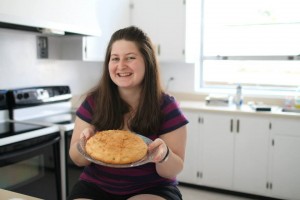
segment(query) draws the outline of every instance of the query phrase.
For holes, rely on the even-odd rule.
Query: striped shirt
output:
[[[155,186],[162,185],[177,185],[176,178],[172,179],[167,179],[162,177],[157,174],[155,167],[155,163],[148,163],[144,165],[139,166],[130,168],[116,168],[106,167],[92,163],[88,166],[86,166],[83,172],[80,177],[80,179],[97,184],[101,189],[107,192],[118,195],[124,195],[138,192],[145,189]],[[174,97],[164,94],[163,97],[163,102],[161,108],[164,114],[164,119],[158,132],[158,133],[146,136],[153,140],[157,138],[161,135],[170,132],[179,128],[187,124],[188,122],[187,118],[183,114],[178,105]],[[79,108],[76,113],[78,117],[87,122],[91,123],[94,104],[92,97],[87,97]]]

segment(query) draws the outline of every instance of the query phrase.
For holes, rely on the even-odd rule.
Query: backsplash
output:
[[[98,62],[67,61],[47,59],[37,59],[36,38],[36,34],[23,31],[19,31],[0,29],[0,88],[4,89],[18,87],[23,87],[41,85],[70,85],[73,95],[79,95],[83,93],[98,81],[102,70],[102,63]]]

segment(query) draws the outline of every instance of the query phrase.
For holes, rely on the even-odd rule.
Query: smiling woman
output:
[[[116,199],[120,200],[131,199],[154,199],[161,200],[165,199],[182,200],[182,196],[177,187],[176,177],[183,169],[186,139],[186,125],[188,121],[180,109],[175,99],[164,91],[160,82],[157,58],[150,38],[139,28],[132,26],[117,31],[112,35],[107,48],[101,80],[88,94],[76,113],[75,127],[73,133],[70,148],[70,156],[75,164],[86,167],[73,189],[68,199],[82,198],[97,199]],[[135,147],[131,152],[142,153],[143,159],[146,152],[152,152],[148,160],[139,165],[132,165],[122,168],[116,168],[116,166],[93,163],[78,151],[77,144],[84,138],[93,138],[98,131],[117,130],[129,131],[147,138],[151,141],[146,147],[145,151]],[[124,133],[115,137],[111,132],[107,132],[110,139],[105,141],[102,149],[107,153],[109,147],[114,146],[114,152],[117,148],[115,144],[125,146],[122,137]],[[122,153],[122,160],[126,159],[126,155]],[[106,141],[113,141],[108,146]],[[100,143],[97,139],[93,144]]]

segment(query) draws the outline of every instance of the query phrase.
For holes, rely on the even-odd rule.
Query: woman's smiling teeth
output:
[[[120,77],[126,77],[132,75],[132,73],[118,73],[117,75]]]

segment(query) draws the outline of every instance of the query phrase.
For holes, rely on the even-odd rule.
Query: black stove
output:
[[[37,87],[17,88],[8,90],[7,95],[7,99],[9,102],[9,118],[15,122],[21,122],[25,124],[36,126],[47,127],[58,127],[60,135],[60,166],[61,174],[66,176],[61,176],[62,190],[62,199],[65,199],[68,192],[67,189],[70,181],[66,180],[70,171],[67,163],[71,162],[68,155],[68,151],[70,140],[74,127],[75,114],[72,110],[71,103],[72,94],[69,86],[35,86]]]
[[[31,112],[30,105],[34,96],[38,97],[38,101],[32,102],[36,105],[41,104],[43,99],[42,97],[47,94],[40,91],[41,96],[36,93],[31,93],[27,92],[22,95],[16,90],[0,90],[0,178],[0,188],[44,199],[58,200],[63,198],[62,192],[60,164],[60,145],[61,137],[59,127],[54,125],[49,126],[36,123],[29,123],[22,120],[15,120],[14,116],[28,116]],[[23,98],[25,103],[22,104]]]

